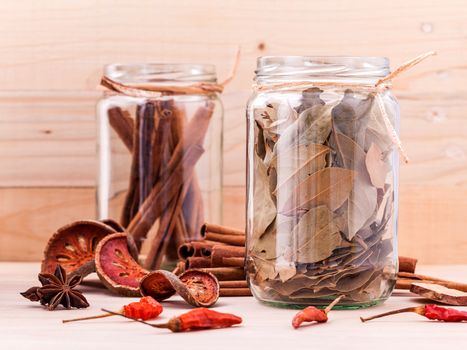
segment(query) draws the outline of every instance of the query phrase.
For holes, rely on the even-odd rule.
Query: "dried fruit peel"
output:
[[[151,296],[157,300],[163,300],[177,293],[186,301],[191,305],[198,307],[208,307],[214,305],[217,301],[219,297],[219,283],[217,279],[213,274],[199,270],[191,269],[178,276],[168,271],[160,270],[152,272],[145,277],[141,282],[140,287],[142,295],[147,295]]]
[[[42,262],[41,269],[41,273],[53,273],[59,263],[63,267],[68,275],[78,275],[85,276],[95,271],[94,254],[98,242],[108,235],[117,232],[111,227],[101,222],[93,220],[81,220],[69,224],[58,229],[49,240],[44,252],[44,258]]]
[[[115,233],[104,238],[98,245],[96,249],[96,270],[99,277],[103,284],[110,290],[118,294],[125,296],[140,296],[139,283],[149,272],[141,267],[135,259],[137,249],[131,238],[125,233]]]

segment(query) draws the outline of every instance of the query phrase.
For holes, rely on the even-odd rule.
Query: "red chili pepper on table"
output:
[[[420,306],[414,307],[410,307],[392,311],[380,314],[370,317],[366,318],[360,318],[362,322],[364,322],[378,318],[401,313],[409,312],[413,312],[423,316],[431,320],[436,320],[446,322],[458,322],[467,321],[467,311],[461,311],[456,309],[443,307],[437,305],[431,304],[428,304]]]
[[[317,308],[313,306],[306,307],[306,308],[298,312],[294,317],[292,321],[292,326],[296,329],[300,327],[303,322],[311,322],[315,321],[321,323],[327,322],[328,318],[327,314],[328,314],[331,309],[340,301],[343,296],[340,296],[337,298],[323,310]]]
[[[126,316],[135,319],[147,320],[154,319],[162,313],[163,309],[162,305],[153,298],[148,296],[141,298],[138,302],[134,302],[127,305],[124,305],[120,312]],[[61,321],[64,323],[101,318],[112,316],[114,316],[114,313],[108,312],[105,314],[94,316],[65,320]]]
[[[174,332],[180,332],[196,330],[210,329],[227,328],[242,322],[242,318],[232,314],[219,312],[205,308],[197,308],[178,316],[170,319],[168,323],[160,324],[153,324],[129,317],[129,316],[103,309],[102,311],[132,319],[150,326],[158,328],[167,328]]]

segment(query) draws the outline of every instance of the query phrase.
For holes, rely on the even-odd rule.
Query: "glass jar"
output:
[[[342,308],[354,308],[374,305],[388,298],[395,284],[397,268],[397,250],[398,154],[393,146],[393,139],[384,120],[382,108],[394,129],[398,130],[399,106],[389,89],[375,89],[376,82],[389,73],[388,60],[381,57],[287,57],[262,57],[258,59],[256,78],[257,89],[247,105],[248,131],[247,160],[247,271],[249,283],[256,298],[264,302],[290,307],[309,305],[324,306],[341,294],[345,296],[338,305]]]
[[[195,84],[213,84],[217,82],[215,67],[211,65],[177,64],[113,64],[105,67],[105,77],[119,84],[144,90],[151,97],[137,97],[108,91],[98,104],[97,109],[99,139],[98,148],[99,163],[97,205],[99,218],[113,218],[119,221],[133,237],[138,248],[143,265],[150,270],[158,268],[164,263],[173,263],[177,258],[177,247],[184,242],[199,238],[201,225],[206,221],[222,223],[222,149],[223,107],[218,94],[193,93],[186,89]]]

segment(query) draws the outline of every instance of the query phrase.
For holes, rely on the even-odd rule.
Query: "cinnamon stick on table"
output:
[[[232,266],[232,265],[226,265],[225,258],[239,258],[235,260],[230,260],[231,264],[236,261],[241,261],[241,265],[234,264],[233,266],[237,266],[242,267],[245,256],[245,247],[225,245],[216,245],[211,248],[211,259],[213,267]]]
[[[210,258],[202,257],[190,257],[186,259],[186,263],[185,267],[186,269],[197,268],[208,268],[212,267],[211,260]]]
[[[202,226],[201,231],[201,236],[205,238],[207,233],[214,233],[228,235],[245,235],[245,232],[241,230],[225,226],[223,226],[212,224],[206,223]]]
[[[245,246],[245,235],[229,234],[223,234],[210,232],[206,232],[204,236],[207,240],[238,246]]]
[[[211,273],[217,277],[219,281],[225,281],[229,280],[229,281],[245,279],[246,278],[244,269],[243,268],[231,267],[218,267],[216,268],[204,268],[200,269],[200,270]]]
[[[234,280],[230,281],[219,281],[219,284],[221,288],[247,288],[248,286],[248,284],[246,280]]]
[[[252,294],[249,288],[222,288],[222,286],[219,290],[219,294],[221,297],[238,296],[252,296]]]
[[[403,256],[399,256],[398,258],[399,262],[399,271],[403,272],[407,272],[414,273],[415,271],[416,266],[417,262],[417,259]]]
[[[199,257],[203,255],[207,257],[211,255],[211,248],[215,243],[203,241],[190,241],[192,242],[187,242],[179,246],[178,251],[179,258],[184,260],[190,257]],[[209,251],[208,255],[205,253]],[[205,254],[202,254],[204,250]]]

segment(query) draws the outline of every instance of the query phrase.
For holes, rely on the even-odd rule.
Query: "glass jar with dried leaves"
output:
[[[140,252],[141,262],[146,269],[158,269],[162,264],[177,261],[177,247],[185,241],[199,238],[201,226],[207,221],[221,223],[222,217],[222,135],[223,111],[214,65],[180,64],[113,64],[105,67],[102,85],[109,89],[99,103],[97,108],[99,136],[98,153],[99,163],[97,205],[99,218],[113,218],[120,222],[134,240]]]
[[[396,236],[397,214],[398,155],[395,150],[393,139],[399,124],[399,107],[387,84],[384,89],[375,89],[375,83],[389,73],[388,60],[380,57],[287,57],[259,57],[256,75],[255,92],[248,104],[247,189],[247,274],[253,293],[259,300],[281,306],[326,305],[337,296],[344,295],[338,307],[351,308],[370,306],[386,300],[394,288],[397,266]]]

